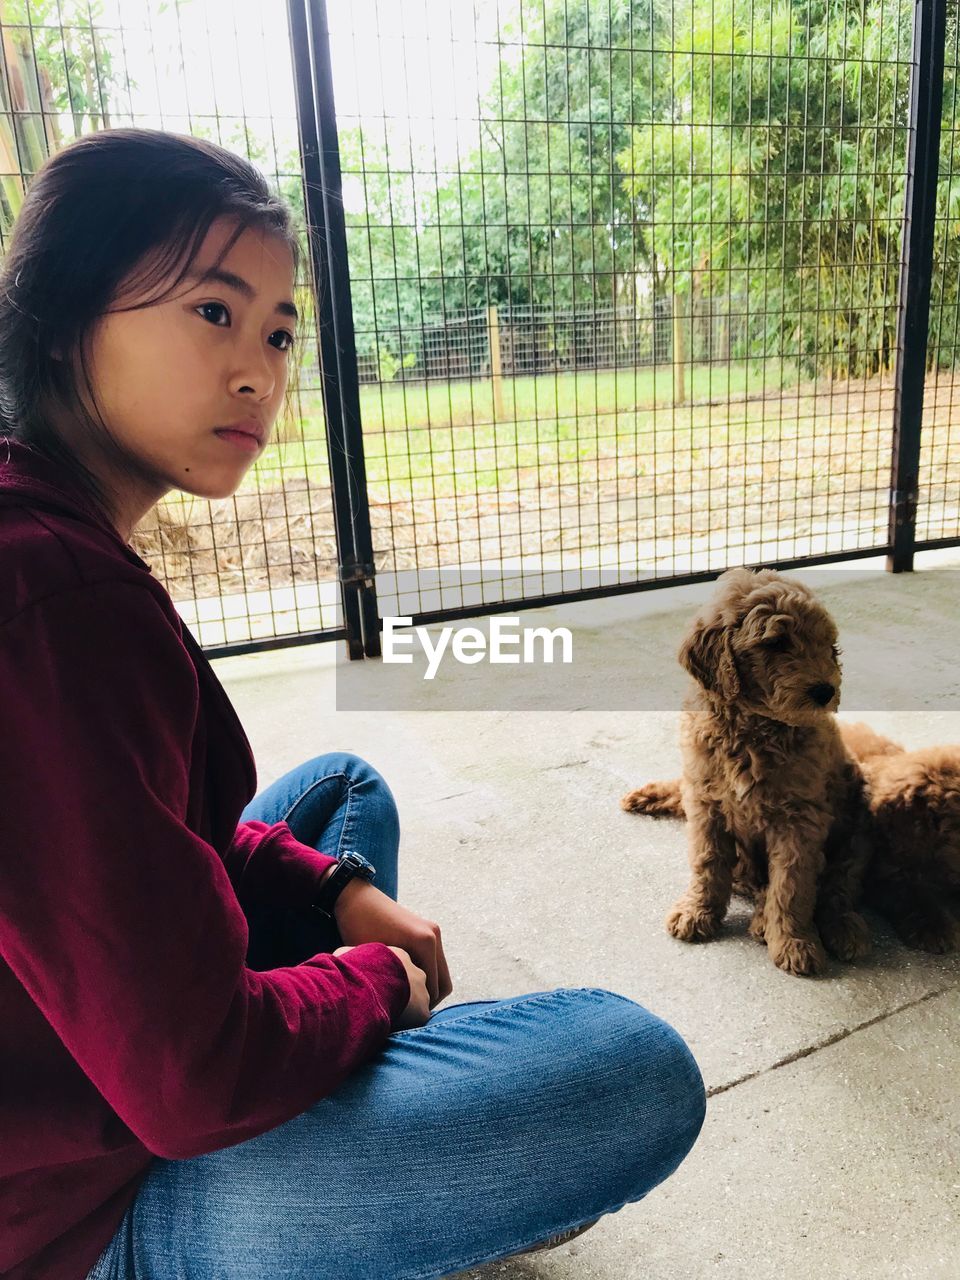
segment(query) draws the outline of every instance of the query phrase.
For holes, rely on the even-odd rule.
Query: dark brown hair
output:
[[[281,236],[290,247],[297,276],[301,265],[300,247],[290,209],[248,161],[206,140],[158,130],[119,128],[82,136],[47,159],[29,184],[0,273],[0,440],[7,435],[68,466],[99,508],[109,512],[109,499],[99,481],[69,448],[48,420],[49,405],[66,407],[109,449],[112,437],[97,408],[86,356],[87,339],[97,319],[109,309],[120,287],[147,260],[152,268],[134,283],[145,291],[179,266],[177,277],[161,295],[137,303],[135,308],[156,304],[172,294],[189,272],[212,222],[224,216],[236,221],[218,264],[247,227]],[[76,371],[78,364],[97,419],[89,413],[77,392]]]

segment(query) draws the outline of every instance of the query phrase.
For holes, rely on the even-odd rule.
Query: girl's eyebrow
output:
[[[243,278],[232,272],[216,267],[212,267],[205,271],[192,271],[187,278],[200,284],[207,281],[216,281],[237,291],[250,300],[255,299],[258,295],[251,285]],[[277,312],[297,320],[299,318],[297,309],[291,301],[282,301],[277,303],[275,308]]]

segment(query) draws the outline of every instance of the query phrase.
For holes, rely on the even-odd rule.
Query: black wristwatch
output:
[[[312,903],[313,907],[328,917],[333,919],[333,910],[335,902],[348,882],[358,875],[372,883],[376,873],[375,867],[365,858],[354,851],[345,851],[338,856],[338,865],[323,883]]]

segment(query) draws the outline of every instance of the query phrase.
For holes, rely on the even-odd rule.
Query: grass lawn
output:
[[[597,558],[617,548],[658,547],[657,556],[687,555],[693,538],[716,550],[773,538],[842,537],[850,545],[880,545],[887,532],[894,392],[891,377],[807,382],[772,361],[734,367],[702,366],[692,370],[686,404],[672,404],[672,369],[559,375],[503,382],[504,414],[494,417],[490,382],[366,386],[362,390],[371,521],[379,569],[488,561],[521,554]],[[249,590],[333,577],[337,560],[319,392],[301,394],[298,439],[270,445],[231,503],[212,503],[208,519],[192,510],[168,512],[162,529],[145,530],[140,554],[156,556],[182,595],[217,594],[227,585]],[[955,443],[955,388],[952,370],[928,376],[925,394],[918,525],[923,538],[954,536],[960,508],[960,459]],[[157,506],[186,506],[180,493]]]
[[[801,395],[795,384],[796,371],[783,361],[698,365],[687,370],[687,403],[674,406],[673,367],[581,372],[502,380],[502,413],[495,412],[491,379],[457,382],[366,385],[360,389],[368,486],[376,503],[514,489],[532,484],[575,484],[593,474],[600,462],[613,463],[617,476],[646,475],[679,458],[689,467],[703,449],[730,449],[766,437],[780,440],[786,425],[812,429],[815,403],[808,390]],[[301,392],[303,414],[290,440],[271,446],[254,467],[262,485],[269,487],[307,473],[315,484],[327,483],[329,474],[319,390]]]

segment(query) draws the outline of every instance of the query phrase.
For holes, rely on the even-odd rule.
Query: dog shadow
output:
[[[956,966],[960,952],[932,952],[906,946],[885,918],[866,905],[857,907],[869,926],[872,942],[870,954],[853,961],[845,961],[827,952],[827,965],[821,973],[812,977],[813,982],[865,974],[887,975],[907,967],[921,967]],[[699,946],[715,946],[734,939],[748,943],[760,956],[766,949],[764,943],[751,937],[748,932],[753,913],[753,903],[747,898],[735,895],[731,899],[727,913],[715,936],[710,942],[693,944]]]

